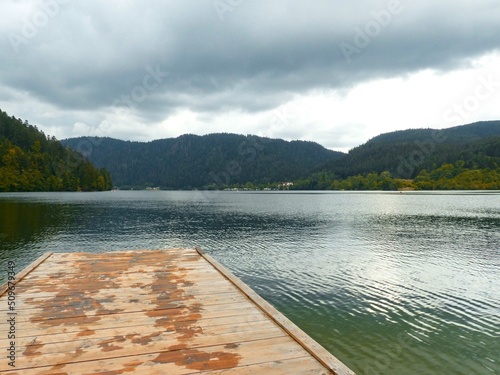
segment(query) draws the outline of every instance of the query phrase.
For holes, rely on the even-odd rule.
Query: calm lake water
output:
[[[147,191],[141,192],[0,194],[0,278],[5,279],[7,260],[16,260],[19,270],[45,252],[100,252],[124,249],[150,249],[200,246],[223,264],[351,368],[359,374],[500,374],[500,193],[374,193],[176,192]]]

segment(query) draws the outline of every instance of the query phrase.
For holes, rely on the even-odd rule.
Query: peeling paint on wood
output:
[[[83,253],[47,254],[26,270],[17,285],[16,368],[9,367],[7,361],[0,361],[0,372],[10,374],[184,374],[198,372],[297,374],[353,374],[349,369],[340,367],[332,371],[310,354],[311,349],[303,346],[295,339],[263,309],[227,277],[227,270],[222,272],[195,249],[125,251],[95,254]],[[0,319],[0,346],[4,352],[10,345],[7,334],[9,328],[6,319]],[[7,316],[6,294],[0,296],[0,315]]]

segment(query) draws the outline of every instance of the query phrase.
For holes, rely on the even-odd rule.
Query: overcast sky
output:
[[[0,109],[38,126],[45,132],[60,139],[84,135],[110,136],[119,139],[144,141],[190,133],[199,134],[226,132],[315,141],[331,149],[347,151],[379,133],[408,128],[443,128],[483,120],[500,119],[500,1],[496,0],[355,0],[176,0],[156,1],[108,0],[44,0],[40,1],[2,0],[0,4]]]

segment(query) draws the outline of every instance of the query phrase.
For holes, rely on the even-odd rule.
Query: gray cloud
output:
[[[425,69],[433,69],[444,72],[468,65],[472,58],[500,49],[500,3],[496,0],[469,1],[465,0],[378,1],[319,0],[308,2],[296,0],[249,0],[238,2],[199,0],[147,2],[52,0],[21,2],[11,0],[0,3],[0,12],[7,21],[0,26],[0,62],[0,99],[4,102],[16,100],[17,91],[62,111],[99,111],[106,113],[127,105],[123,98],[131,96],[134,112],[144,121],[160,122],[184,108],[200,113],[217,113],[234,110],[250,113],[272,110],[297,95],[320,89],[346,90],[361,82],[382,78],[403,76]],[[168,74],[160,82],[145,78],[152,68]],[[341,45],[354,47],[355,51],[347,59]],[[218,13],[214,5],[228,4],[223,14]],[[397,4],[398,13],[389,11],[391,4]]]

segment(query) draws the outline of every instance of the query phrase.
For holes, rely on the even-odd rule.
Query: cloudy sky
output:
[[[160,1],[106,0],[1,0],[0,5],[0,108],[10,114],[37,125],[46,133],[61,139],[80,135],[94,135],[144,141],[189,133],[200,134],[227,132],[316,141],[328,148],[345,151],[380,133],[407,128],[444,128],[481,120],[500,119],[500,2],[496,0],[312,0],[168,0]]]

